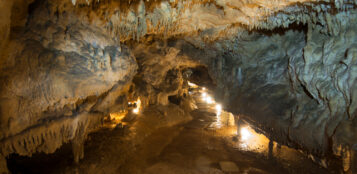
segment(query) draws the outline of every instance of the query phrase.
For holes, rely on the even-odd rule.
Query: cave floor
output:
[[[173,121],[165,122],[162,116],[154,117],[147,119],[140,119],[126,126],[113,129],[104,129],[90,135],[85,147],[85,158],[78,164],[73,164],[69,145],[64,146],[54,154],[48,155],[39,154],[29,158],[18,157],[9,160],[9,168],[14,173],[107,173],[121,173],[125,174],[138,173],[161,174],[191,174],[252,173],[338,173],[338,170],[325,169],[313,162],[299,151],[278,145],[250,129],[251,133],[248,137],[239,138],[236,125],[232,123],[232,115],[223,111],[217,116],[214,106],[200,101],[200,97],[195,95],[199,108],[191,112],[193,120],[188,121],[180,117],[183,121],[173,126],[163,126]],[[172,105],[168,117],[177,112]],[[149,126],[155,123],[159,125],[155,129]],[[154,109],[149,112],[157,113]]]

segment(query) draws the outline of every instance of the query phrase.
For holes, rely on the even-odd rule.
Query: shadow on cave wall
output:
[[[195,66],[197,67],[187,68],[183,70],[183,71],[190,74],[187,74],[187,80],[198,85],[199,86],[205,87],[214,90],[216,86],[216,85],[214,81],[210,75],[207,67],[205,66]]]

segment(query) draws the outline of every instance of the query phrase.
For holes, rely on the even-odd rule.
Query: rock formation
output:
[[[356,0],[276,0],[272,1],[252,0],[188,0],[153,1],[133,0],[47,0],[41,1],[9,0],[0,2],[0,159],[0,166],[5,172],[5,157],[12,153],[29,156],[37,152],[52,153],[64,143],[72,141],[77,162],[82,156],[83,142],[87,134],[96,127],[101,125],[102,118],[110,113],[125,109],[128,99],[140,97],[145,106],[150,104],[167,105],[169,96],[185,96],[186,84],[185,71],[203,66],[212,80],[211,84],[217,99],[224,103],[226,109],[236,114],[243,114],[254,124],[276,141],[304,150],[321,158],[333,154],[342,158],[345,171],[356,172],[357,130],[356,110],[357,106],[357,36],[355,32],[357,25]]]

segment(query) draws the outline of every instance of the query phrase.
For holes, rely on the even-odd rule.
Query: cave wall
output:
[[[141,97],[146,105],[153,104],[168,105],[168,96],[182,95],[186,90],[182,71],[188,67],[205,66],[215,85],[217,100],[223,102],[228,110],[236,114],[246,115],[248,120],[259,127],[273,139],[285,144],[301,148],[318,155],[322,156],[332,151],[337,155],[350,159],[356,147],[356,70],[355,66],[356,20],[355,1],[330,0],[320,1],[295,0],[273,1],[247,0],[243,1],[227,0],[206,1],[202,0],[192,1],[123,1],[57,0],[37,1],[14,0],[0,2],[0,119],[0,137],[1,157],[13,153],[28,155],[42,151],[50,154],[63,143],[73,140],[76,151],[80,151],[81,142],[90,129],[100,125],[101,118],[107,114],[125,109],[126,100]],[[130,86],[136,90],[130,92]],[[56,143],[51,144],[54,138]]]
[[[178,55],[180,51],[174,48],[166,50],[165,44],[161,41],[162,48],[152,46],[156,44],[144,45],[136,44],[130,48],[119,42],[119,37],[114,37],[106,26],[106,22],[102,17],[99,8],[95,13],[91,13],[90,6],[79,4],[75,6],[68,2],[60,1],[36,1],[29,6],[30,3],[18,3],[23,9],[19,11],[27,15],[21,17],[22,24],[10,25],[13,12],[8,17],[9,23],[4,24],[7,31],[4,42],[4,47],[1,51],[1,75],[0,122],[0,165],[5,165],[4,160],[6,156],[12,153],[29,156],[37,152],[52,153],[64,143],[72,142],[73,149],[76,163],[83,157],[83,144],[88,133],[101,125],[104,117],[127,108],[127,101],[142,98],[144,106],[150,104],[169,105],[168,96],[176,96],[180,97],[187,92],[187,84],[185,87],[181,69],[187,66],[195,66],[197,63]],[[29,13],[27,8],[32,9]],[[135,56],[141,59],[137,60]]]
[[[103,117],[110,113],[112,104],[108,100],[119,97],[126,90],[137,70],[137,64],[130,50],[108,35],[106,30],[100,26],[91,24],[86,15],[74,10],[73,6],[64,7],[59,11],[56,4],[49,2],[36,2],[32,7],[34,11],[28,17],[26,24],[12,29],[8,41],[2,51],[0,78],[0,120],[1,157],[13,153],[31,156],[31,154],[38,152],[52,153],[64,143],[72,141],[76,160],[83,157],[83,142],[88,132],[101,124]],[[113,103],[118,105],[123,103]]]
[[[186,82],[187,78],[183,76],[184,72],[187,67],[195,67],[201,64],[185,55],[183,50],[179,46],[179,42],[174,41],[172,46],[168,41],[163,41],[159,38],[150,36],[141,43],[127,43],[132,50],[133,54],[134,54],[139,65],[138,72],[133,82],[133,83],[137,88],[136,95],[142,98],[145,97],[146,103],[149,104],[167,105],[169,103],[168,96],[178,96],[182,97],[185,92],[187,95],[188,86]]]
[[[209,67],[210,73],[217,82],[216,96],[226,105],[228,110],[236,114],[243,114],[247,120],[256,125],[273,139],[285,144],[303,149],[319,156],[324,156],[332,152],[344,160],[344,170],[347,171],[355,166],[352,155],[356,150],[357,141],[356,120],[356,79],[355,60],[356,30],[355,11],[341,12],[329,17],[330,23],[317,22],[315,23],[309,22],[305,25],[291,25],[287,28],[277,28],[271,32],[264,30],[257,30],[250,32],[241,32],[230,39],[220,39],[213,43],[203,43],[202,39],[194,38],[185,39],[198,49],[206,51],[197,56],[193,54],[190,56],[204,57],[200,59]]]

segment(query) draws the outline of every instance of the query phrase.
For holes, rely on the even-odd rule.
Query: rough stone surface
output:
[[[105,30],[75,17],[75,13],[67,13],[56,17],[56,11],[51,11],[53,6],[45,3],[39,5],[40,10],[33,12],[26,25],[18,30],[11,39],[3,53],[0,75],[0,141],[1,153],[6,156],[11,153],[17,153],[21,155],[30,155],[36,152],[52,153],[64,143],[76,138],[83,139],[89,131],[101,124],[101,120],[108,112],[92,113],[92,107],[100,104],[103,99],[115,89],[122,89],[132,78],[136,74],[137,65],[135,59],[129,50],[107,35]],[[79,144],[75,151],[80,152],[83,145]]]
[[[219,162],[219,164],[223,172],[239,172],[239,169],[235,163],[230,161],[223,161]]]
[[[52,152],[63,143],[74,139],[76,135],[86,137],[87,127],[96,127],[104,115],[126,109],[127,100],[141,98],[144,104],[168,105],[172,96],[182,99],[187,89],[185,70],[190,68],[205,67],[210,76],[216,92],[216,98],[223,103],[228,110],[236,114],[245,114],[249,120],[275,140],[310,152],[316,155],[323,156],[332,152],[338,156],[343,156],[344,171],[355,170],[350,166],[356,162],[357,126],[356,111],[357,107],[356,30],[356,1],[330,0],[321,1],[291,0],[264,1],[260,0],[168,1],[130,1],[52,0],[38,1],[10,0],[0,2],[0,156],[5,156],[11,153],[30,155],[36,151]],[[36,137],[62,137],[53,145],[46,143],[40,147]],[[74,146],[80,159],[81,155],[82,139],[75,139]],[[68,131],[57,132],[63,127],[68,127]]]

